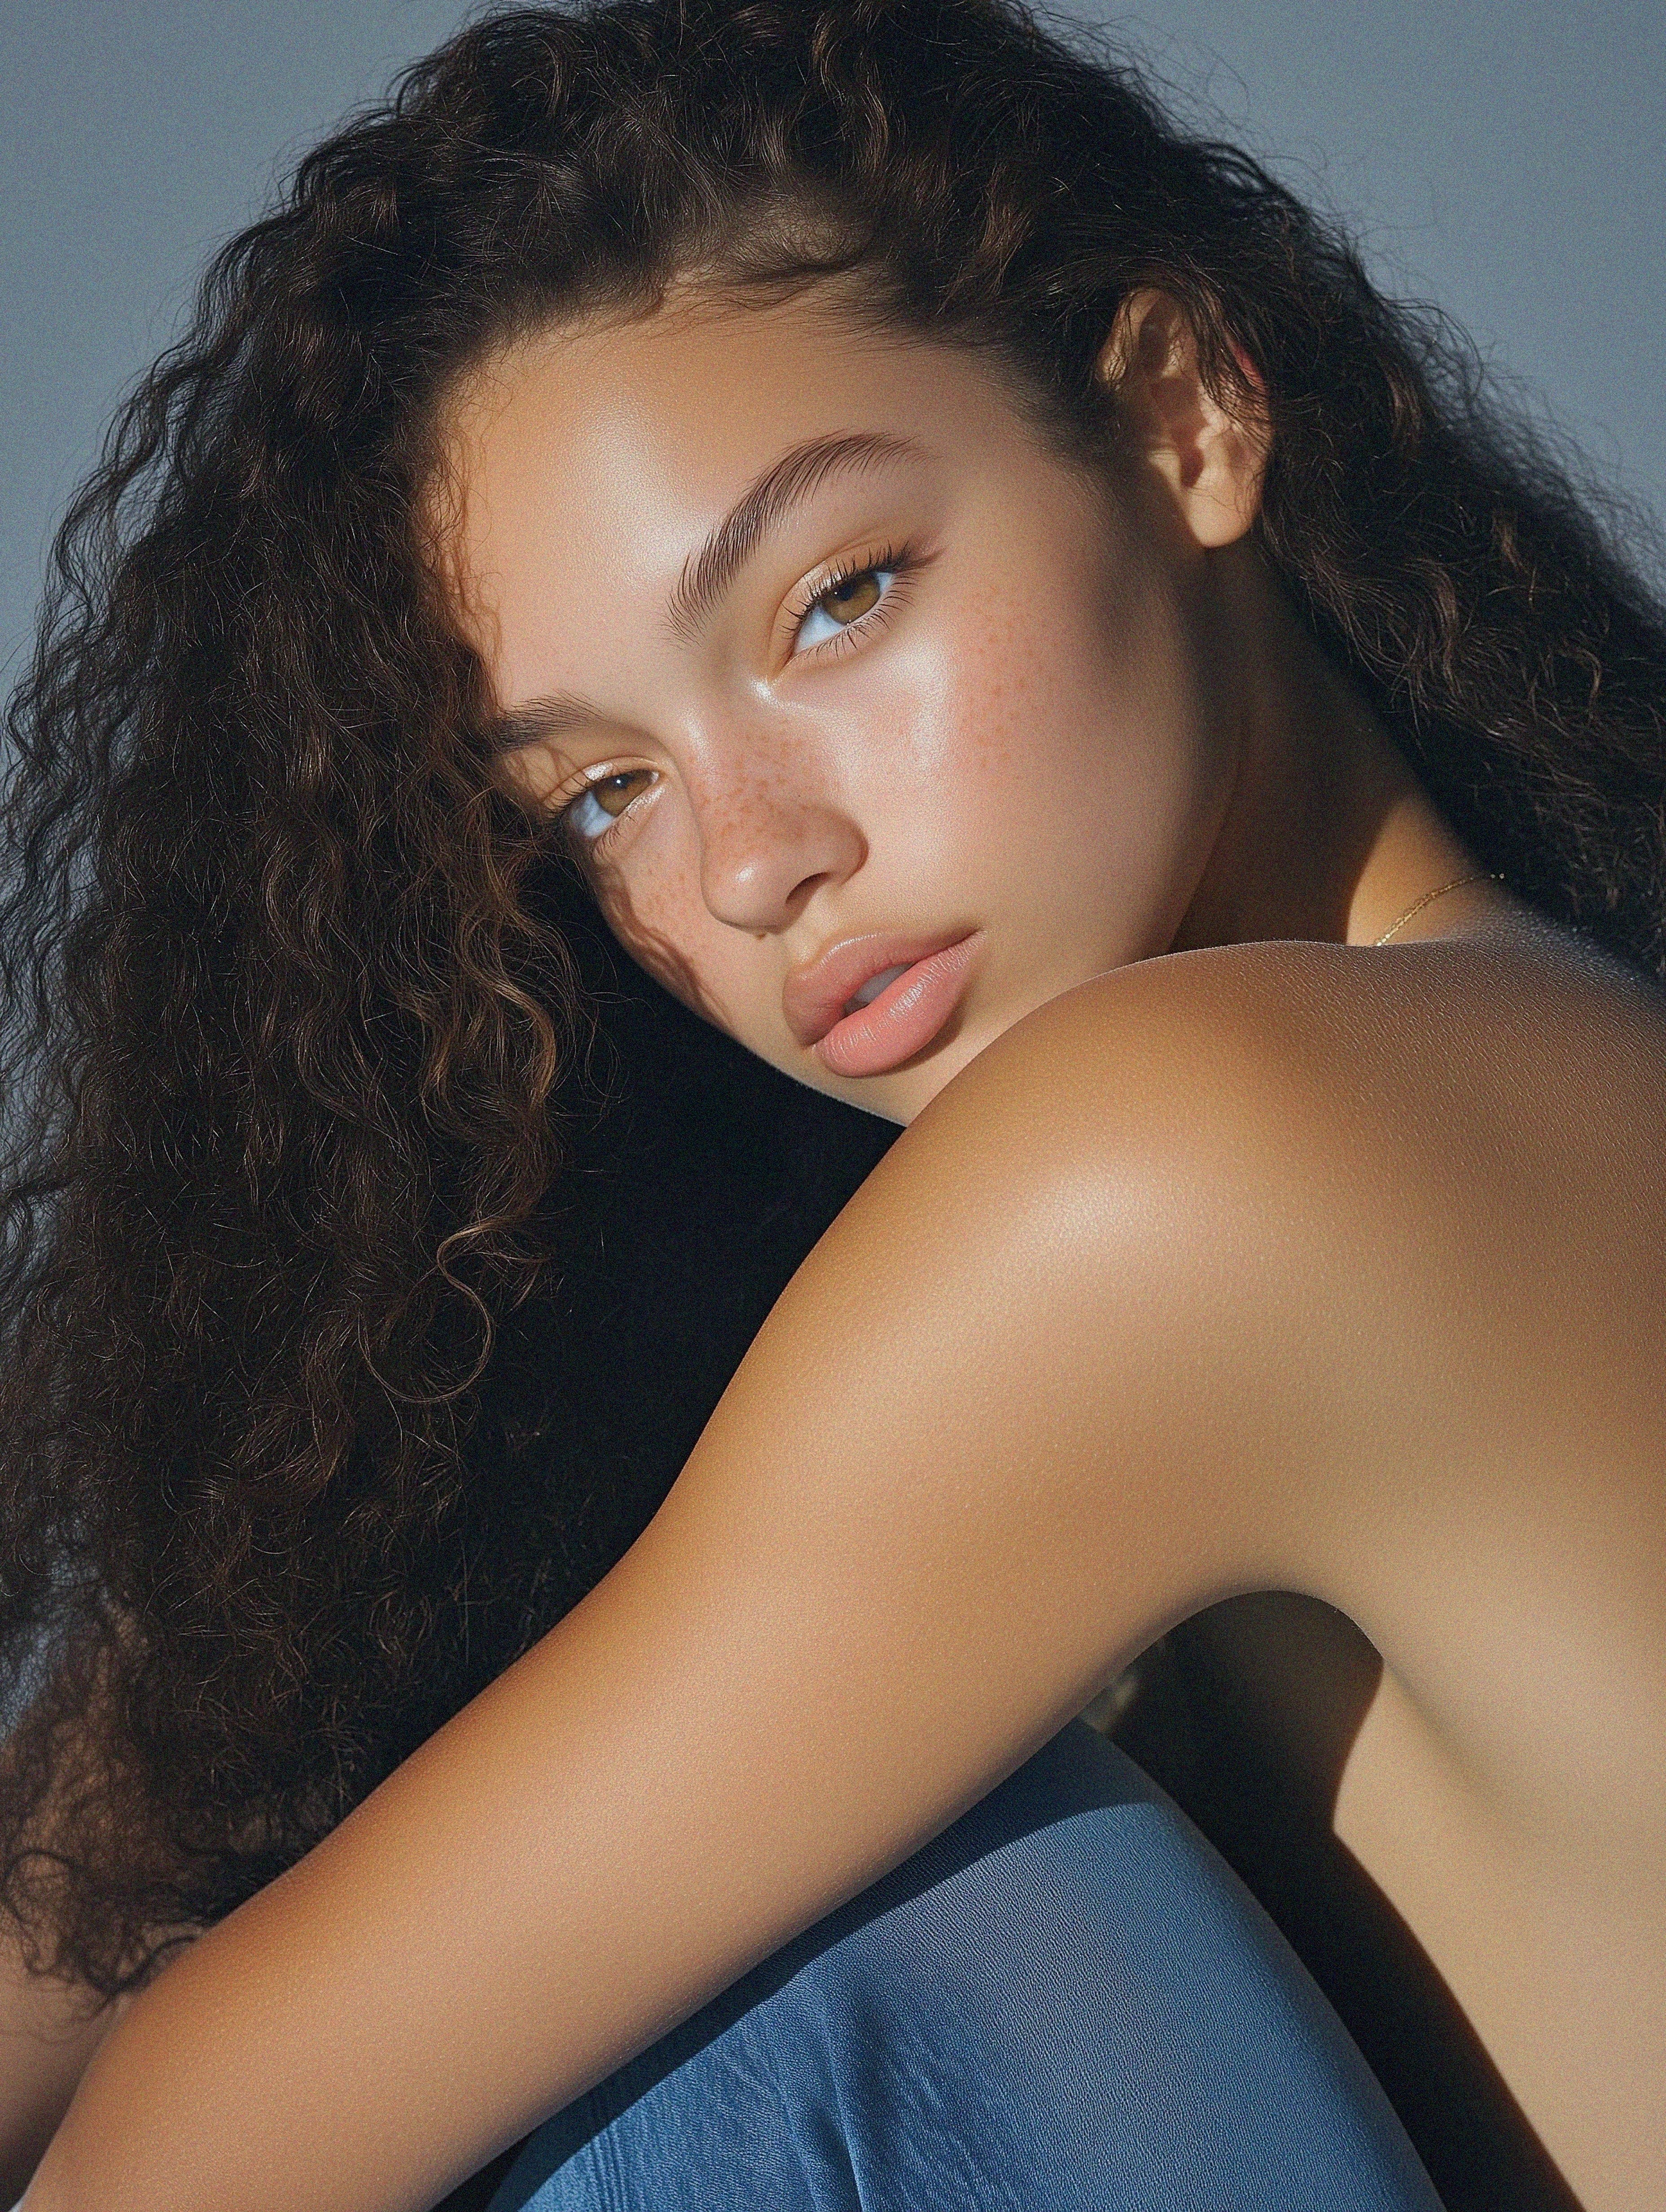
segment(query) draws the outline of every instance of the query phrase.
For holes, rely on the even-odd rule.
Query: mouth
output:
[[[913,959],[895,960],[873,972],[841,1005],[837,1017],[812,1043],[814,1056],[831,1073],[848,1079],[886,1073],[923,1052],[935,1041],[958,1007],[970,981],[982,933],[975,932]]]
[[[849,1015],[872,1004],[880,993],[909,971],[910,963],[904,962],[883,969],[872,978],[845,1003],[843,1013]]]

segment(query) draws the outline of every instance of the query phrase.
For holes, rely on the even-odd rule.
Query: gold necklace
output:
[[[1402,913],[1389,929],[1373,941],[1373,948],[1386,944],[1410,920],[1431,903],[1456,889],[1483,881],[1497,881],[1502,879],[1490,872],[1479,872],[1452,881],[1426,893]]]

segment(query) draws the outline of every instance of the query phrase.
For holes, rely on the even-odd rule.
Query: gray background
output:
[[[1551,7],[1537,0],[1171,0],[1127,15],[1079,0],[1079,10],[1114,27],[1149,59],[1182,111],[1253,149],[1302,191],[1349,218],[1390,291],[1436,300],[1462,321],[1529,405],[1578,438],[1598,480],[1666,516],[1666,428],[1657,386],[1666,342],[1666,231],[1660,173],[1666,106],[1666,7],[1654,0]],[[0,0],[0,690],[7,689],[39,595],[47,539],[124,387],[170,337],[200,265],[216,242],[257,213],[276,180],[324,128],[464,19],[463,0]]]

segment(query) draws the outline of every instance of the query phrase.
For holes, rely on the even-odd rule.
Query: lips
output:
[[[782,1006],[787,1025],[801,1047],[812,1048],[841,1020],[849,1002],[873,980],[889,969],[903,970],[965,939],[970,933],[962,929],[927,936],[878,933],[836,943],[812,962],[788,974],[782,989]]]
[[[846,1005],[846,1013],[853,1012],[871,1004],[882,992],[908,971],[909,963],[900,963],[882,970],[866,982]]]
[[[976,930],[927,939],[874,935],[830,947],[819,959],[789,976],[783,991],[783,1011],[794,1035],[830,1073],[848,1078],[886,1073],[924,1051],[950,1021],[968,986],[983,933]]]

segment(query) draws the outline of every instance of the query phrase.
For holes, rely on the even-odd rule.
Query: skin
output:
[[[26,2199],[29,2209],[413,2212],[974,1803],[1164,1633],[1208,1610],[1284,1772],[1320,1778],[1321,1821],[1408,1929],[1585,2212],[1645,2212],[1666,2193],[1666,1508],[1659,1392],[1666,1218],[1666,1024],[1662,999],[1482,882],[1407,908],[1475,867],[1364,706],[1306,641],[1248,543],[1267,454],[1264,428],[1208,397],[1183,316],[1150,292],[1128,303],[1102,356],[1131,430],[1118,482],[1091,489],[1043,445],[988,362],[856,331],[813,297],[764,312],[678,299],[648,320],[547,331],[486,362],[453,397],[444,531],[459,610],[506,713],[581,692],[587,717],[503,756],[504,777],[535,808],[563,805],[586,775],[640,775],[629,828],[593,863],[602,908],[644,963],[770,1061],[909,1127],[781,1298],[654,1523],[597,1590],[291,1870],[166,1969],[98,2053]],[[782,979],[829,943],[874,930],[979,931],[978,963],[955,1021],[912,1063],[867,1079],[831,1074],[784,1024]],[[916,443],[934,458],[833,478],[759,544],[698,636],[667,628],[666,602],[732,501],[796,441],[860,432]],[[930,551],[891,617],[813,665],[788,651],[807,587],[903,538]],[[1288,1594],[1278,1622],[1336,1620],[1302,1644],[1269,1633],[1253,1593]],[[1322,1741],[1329,1683],[1360,1686],[1339,1747]]]
[[[854,332],[819,300],[765,313],[712,311],[695,297],[623,329],[608,321],[483,364],[453,407],[453,583],[507,707],[581,697],[594,710],[556,738],[519,743],[503,763],[509,783],[538,808],[559,808],[588,775],[633,778],[639,793],[593,860],[598,897],[615,931],[659,980],[788,1074],[903,1123],[1011,1024],[1080,981],[1174,946],[1253,937],[1329,936],[1385,926],[1429,884],[1476,871],[1382,735],[1305,641],[1242,537],[1253,516],[1264,438],[1210,409],[1214,440],[1205,455],[1196,379],[1176,392],[1153,350],[1147,381],[1189,444],[1163,468],[1130,469],[1121,500],[1043,452],[986,363]],[[878,930],[979,930],[977,973],[951,1034],[897,1073],[858,1079],[831,1075],[788,1030],[781,1004],[785,974],[832,941]],[[834,477],[772,535],[692,646],[664,617],[687,556],[763,464],[805,441],[848,428],[912,444],[931,456]],[[860,629],[794,622],[827,572],[897,544],[916,554]],[[1148,352],[1179,337],[1167,309],[1142,323]],[[1393,814],[1386,849],[1366,882],[1359,854]]]
[[[86,1993],[30,1974],[10,1940],[0,1950],[0,2082],[3,2082],[3,2102],[0,2104],[0,2200],[11,2204],[21,2196],[67,2108],[90,2057],[125,2006],[125,2002],[94,2013]]]

